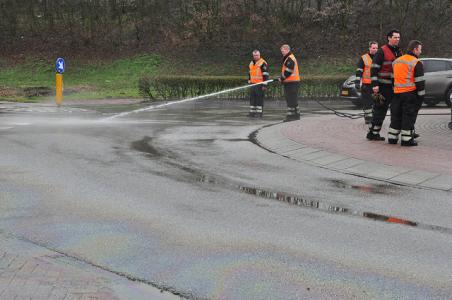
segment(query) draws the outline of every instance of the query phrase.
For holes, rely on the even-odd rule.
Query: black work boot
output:
[[[300,116],[299,114],[296,114],[292,115],[287,115],[285,119],[284,118],[283,122],[288,122],[293,121],[300,120]]]
[[[401,131],[400,129],[394,129],[391,125],[388,130],[387,136],[388,140],[388,144],[396,144],[398,143],[399,135]]]
[[[256,117],[256,113],[254,112],[249,112],[247,116],[252,118],[255,117]]]
[[[366,136],[367,139],[373,141],[383,141],[386,139],[383,137],[381,137],[379,133],[375,134],[371,131],[369,131]]]
[[[402,137],[401,146],[416,146],[418,145],[414,137],[414,130],[403,130],[401,131]]]
[[[414,130],[413,133],[413,138],[415,139],[420,137],[419,133],[418,135]]]
[[[413,137],[412,139],[411,139],[408,141],[403,141],[402,139],[401,143],[401,146],[417,146],[418,144],[414,139]]]
[[[398,143],[398,139],[394,139],[388,138],[388,144],[397,144]]]
[[[373,124],[369,127],[369,130],[366,137],[368,140],[375,141],[383,141],[386,139],[383,137],[381,137],[379,133],[381,128],[381,125],[377,125]]]

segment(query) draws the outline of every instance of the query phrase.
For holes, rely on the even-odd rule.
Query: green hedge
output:
[[[198,96],[212,93],[232,88],[243,86],[247,84],[247,78],[238,76],[155,76],[153,77],[143,76],[139,79],[138,86],[140,94],[147,99],[180,99]],[[339,95],[339,90],[346,77],[342,76],[307,76],[302,78],[299,97],[314,97],[318,98],[329,97],[335,97]],[[275,99],[283,97],[283,91],[280,83],[270,83],[266,93],[266,99],[270,98]],[[244,89],[238,91],[217,95],[220,98],[244,99],[248,97],[249,93],[248,89]]]

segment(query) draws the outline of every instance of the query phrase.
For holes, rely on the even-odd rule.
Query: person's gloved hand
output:
[[[380,93],[374,93],[373,92],[372,97],[377,105],[383,105],[385,102],[385,97]]]
[[[355,83],[355,89],[359,91],[361,88],[360,83]]]

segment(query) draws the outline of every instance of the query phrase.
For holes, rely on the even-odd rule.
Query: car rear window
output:
[[[449,70],[451,67],[448,61],[438,60],[426,60],[424,61],[423,62],[424,67],[424,71],[425,73],[432,72],[437,72]]]

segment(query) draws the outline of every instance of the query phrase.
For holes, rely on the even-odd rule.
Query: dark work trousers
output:
[[[372,88],[370,84],[363,84],[361,88],[361,101],[363,106],[364,116],[367,118],[371,118],[372,116],[373,103],[374,101],[371,95],[373,94]]]
[[[283,83],[284,89],[284,93],[287,105],[287,115],[297,115],[299,114],[298,109],[298,100],[299,82],[289,82],[287,83]]]
[[[417,97],[417,101],[416,116],[416,120],[418,115],[420,109],[421,109],[423,102],[423,97]]]
[[[390,127],[396,130],[414,130],[414,126],[416,119],[419,106],[419,101],[415,90],[412,92],[403,93],[399,94],[395,94],[391,106],[391,123]]]
[[[373,108],[373,112],[372,125],[381,128],[382,125],[393,97],[393,89],[392,85],[386,84],[380,84],[379,87],[380,92],[385,98],[385,100],[383,104],[374,103]]]
[[[260,112],[261,114],[263,110],[264,98],[264,93],[263,86],[262,84],[260,85],[252,86],[250,89],[250,112],[252,107],[256,108],[255,109],[255,112]]]

